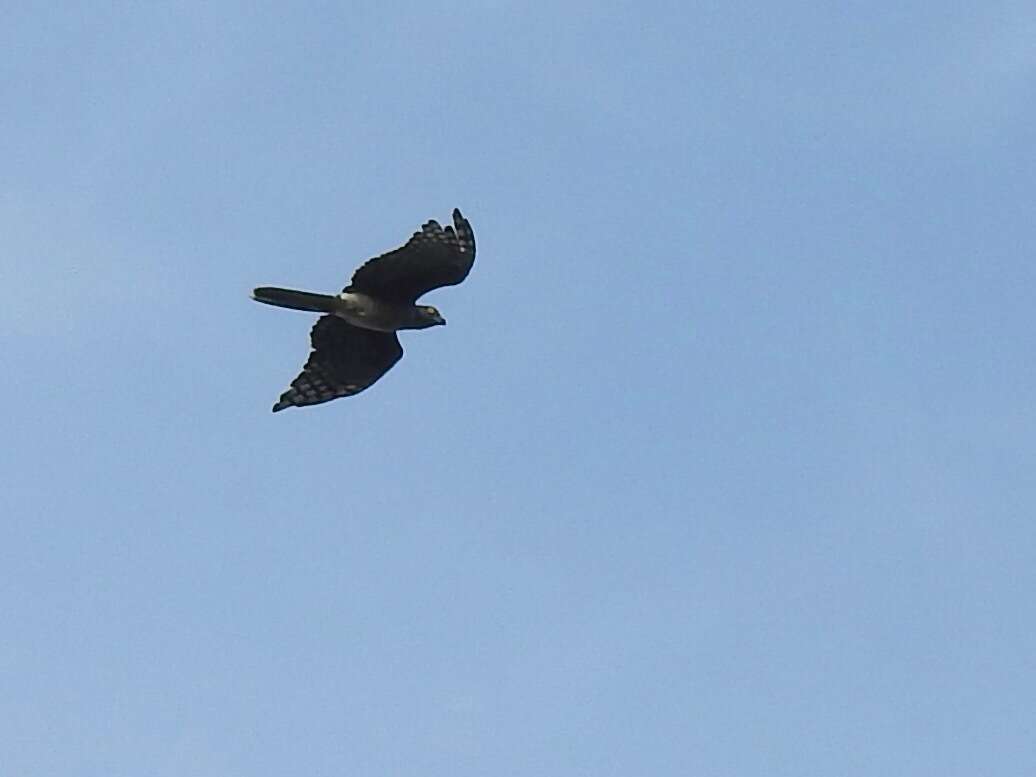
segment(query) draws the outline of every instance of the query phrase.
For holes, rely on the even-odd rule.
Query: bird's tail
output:
[[[316,312],[331,312],[334,308],[336,297],[329,295],[272,287],[261,287],[253,290],[252,298],[257,301],[276,306],[298,310]]]

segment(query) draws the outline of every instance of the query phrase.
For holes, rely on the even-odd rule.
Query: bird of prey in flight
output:
[[[311,330],[312,351],[301,372],[273,406],[274,413],[292,406],[314,405],[361,392],[382,377],[404,354],[395,332],[404,329],[422,329],[447,323],[435,307],[416,304],[418,298],[432,289],[461,283],[470,272],[475,256],[475,239],[469,223],[456,208],[453,212],[454,226],[443,226],[431,219],[401,247],[366,262],[354,273],[350,283],[339,295],[328,295],[271,287],[256,288],[251,295],[256,301],[285,308],[323,313]]]

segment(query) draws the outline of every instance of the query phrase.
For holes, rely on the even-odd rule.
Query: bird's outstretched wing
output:
[[[358,328],[333,315],[325,315],[318,319],[311,332],[312,351],[302,371],[273,407],[274,412],[290,407],[318,404],[340,397],[356,394],[371,386],[401,358],[403,350],[395,334]]]
[[[355,272],[346,291],[361,292],[386,301],[412,304],[423,294],[435,288],[458,284],[463,281],[471,270],[475,256],[475,239],[469,223],[456,208],[453,212],[454,226],[441,227],[437,221],[429,220],[404,246],[368,261]]]

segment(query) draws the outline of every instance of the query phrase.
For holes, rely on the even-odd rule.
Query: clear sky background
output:
[[[516,776],[1029,775],[1036,773],[1036,266],[1036,9],[1030,2],[717,2],[675,3],[6,3],[0,28],[0,318],[3,518],[0,522],[0,773],[14,777]],[[449,326],[402,335],[406,357],[367,394],[273,416],[269,407],[305,361],[312,315],[255,305],[247,293],[262,283],[337,291],[361,261],[401,244],[426,218],[446,219],[456,205],[473,221],[480,253],[467,283],[428,295]]]

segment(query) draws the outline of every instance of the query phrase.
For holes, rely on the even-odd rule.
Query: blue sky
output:
[[[8,7],[0,34],[0,273],[5,502],[0,531],[0,744],[4,774],[73,777],[325,775],[1029,775],[1036,771],[1036,416],[1033,353],[1036,13],[1030,3],[907,3],[332,3],[30,4]],[[251,303],[256,284],[337,290],[361,261],[398,245],[427,218],[445,220],[456,205],[473,221],[480,255],[466,284],[429,295],[450,326],[402,335],[406,356],[375,388],[355,398],[272,415],[268,408],[305,361],[310,316]]]

